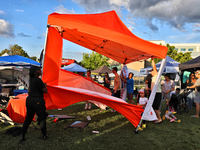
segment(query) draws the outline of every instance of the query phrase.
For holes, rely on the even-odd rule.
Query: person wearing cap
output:
[[[47,114],[45,105],[45,101],[43,98],[43,93],[47,93],[47,91],[46,84],[39,78],[41,75],[41,67],[33,66],[31,66],[29,76],[30,74],[29,87],[28,92],[28,96],[26,100],[26,108],[27,112],[26,118],[24,122],[22,131],[22,135],[19,142],[25,141],[25,135],[29,126],[32,121],[35,114],[36,113],[38,117],[38,124],[40,125],[43,136],[44,141],[45,140],[47,139],[46,130],[46,120]]]
[[[194,101],[196,105],[196,115],[192,115],[191,117],[194,117],[199,118],[200,106],[200,91],[198,89],[200,85],[200,71],[199,70],[195,72],[195,75],[197,79],[194,85],[190,86],[187,86],[188,89],[192,89],[195,88],[195,94]]]
[[[159,120],[157,120],[153,123],[157,123],[157,124],[162,122],[162,120],[160,116],[160,111],[159,109],[162,98],[161,87],[160,82],[159,80],[157,88],[156,93],[153,104],[152,106],[155,112],[158,119]],[[151,58],[152,62],[153,71],[152,69],[151,73],[152,77],[151,86],[151,93],[153,90],[153,88],[155,84],[156,79],[158,74],[155,63],[153,58]]]
[[[145,108],[148,101],[148,99],[149,98],[145,97],[145,94],[144,89],[140,89],[139,91],[139,95],[137,103],[137,105],[142,106],[144,108]],[[140,126],[139,129],[141,132],[145,127],[146,129],[146,120],[142,120],[141,128]]]

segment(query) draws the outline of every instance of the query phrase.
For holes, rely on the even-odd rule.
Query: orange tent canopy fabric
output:
[[[134,35],[125,25],[118,16],[115,11],[104,12],[106,13],[92,14],[63,14],[53,13],[49,15],[48,20],[49,25],[56,28],[60,33],[63,38],[67,40],[82,46],[99,53],[112,59],[118,62],[126,64],[135,61],[146,59],[151,57],[151,56],[159,58],[165,58],[167,51],[167,47],[155,44],[144,40]]]

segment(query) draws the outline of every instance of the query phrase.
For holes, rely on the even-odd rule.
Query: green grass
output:
[[[139,132],[139,134],[134,134],[135,127],[128,121],[125,117],[118,113],[110,113],[111,109],[106,110],[102,110],[93,105],[91,110],[84,110],[84,101],[70,106],[65,108],[61,111],[55,110],[49,110],[48,113],[51,114],[65,114],[77,117],[73,119],[62,120],[58,122],[58,124],[53,123],[53,119],[48,117],[47,122],[47,130],[49,137],[46,141],[43,140],[40,129],[34,130],[30,127],[26,135],[26,141],[20,144],[18,144],[20,136],[14,137],[5,134],[6,129],[13,127],[5,124],[0,121],[0,149],[5,150],[13,150],[17,149],[22,150],[27,150],[42,149],[53,150],[57,149],[62,150],[111,150],[121,150],[128,149],[143,150],[150,149],[154,150],[158,149],[167,150],[175,150],[179,149],[196,150],[200,149],[200,119],[189,117],[195,113],[195,108],[189,111],[189,113],[184,112],[180,115],[176,114],[176,117],[182,121],[179,123],[171,123],[170,124],[168,120],[164,120],[162,124],[155,124],[152,122],[147,122],[147,128]],[[63,129],[69,125],[76,120],[87,121],[87,116],[91,116],[92,119],[89,125],[81,131],[77,128],[69,128],[65,130]],[[165,105],[163,101],[162,106],[162,116],[164,115]],[[92,131],[99,131],[99,134],[92,133]]]

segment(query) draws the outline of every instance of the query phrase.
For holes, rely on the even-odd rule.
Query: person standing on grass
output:
[[[148,101],[148,99],[149,98],[145,97],[145,94],[144,89],[140,89],[139,92],[139,98],[137,102],[137,105],[142,106],[145,110],[146,105]],[[140,132],[141,131],[145,128],[146,128],[146,120],[142,120],[142,123],[140,127],[139,128]]]
[[[196,71],[195,75],[197,79],[194,85],[190,86],[187,86],[187,88],[191,89],[195,88],[195,94],[194,101],[196,105],[196,115],[192,115],[191,117],[194,117],[199,118],[200,106],[200,90],[196,88],[199,88],[200,84],[200,70],[199,70],[197,71]]]
[[[127,83],[127,95],[130,105],[131,103],[134,104],[136,103],[133,101],[133,92],[134,82],[133,78],[134,74],[131,72],[129,73],[128,78],[125,78],[124,74],[123,76],[123,71],[121,71],[122,76],[120,76],[122,80],[126,83]]]
[[[163,95],[166,101],[166,110],[168,110],[168,105],[170,98],[170,93],[175,90],[173,89],[175,88],[173,80],[170,80],[170,76],[167,72],[167,74],[165,74],[165,79],[161,82],[162,90]]]
[[[192,109],[193,107],[194,100],[195,94],[194,90],[195,92],[195,88],[194,88],[190,90],[187,96],[188,102],[187,101],[189,109]],[[195,84],[196,80],[195,73],[193,72],[191,73],[190,74],[189,78],[186,82],[187,86],[193,86]]]
[[[83,109],[91,109],[91,103],[87,101],[85,101],[85,108]],[[89,69],[87,72],[87,77],[86,78],[93,81],[92,77],[91,76],[91,71]]]
[[[160,81],[158,84],[157,91],[155,96],[154,101],[152,106],[155,112],[158,119],[159,120],[157,120],[153,123],[157,123],[157,124],[162,122],[161,116],[160,115],[160,111],[159,109],[162,98],[161,90]],[[153,58],[151,58],[152,60],[152,66],[153,68],[151,72],[152,77],[151,86],[151,91],[152,91],[155,84],[156,79],[158,74],[155,63]]]
[[[104,87],[108,88],[109,90],[110,88],[111,80],[108,74],[108,72],[105,73],[104,82]]]
[[[116,67],[112,68],[113,75],[114,73],[115,75],[114,81],[113,96],[119,98],[120,98],[121,88],[121,81],[120,77],[117,73],[118,70],[117,67]],[[114,110],[112,110],[112,112],[117,112]]]
[[[26,100],[26,107],[27,113],[26,118],[24,122],[22,131],[22,135],[19,142],[21,142],[25,141],[25,135],[29,126],[32,121],[35,114],[36,113],[38,117],[38,124],[40,125],[43,136],[44,141],[45,140],[47,139],[46,130],[46,118],[48,115],[46,111],[45,102],[43,98],[43,93],[47,93],[47,91],[46,84],[38,77],[42,75],[41,70],[41,68],[36,66],[32,66],[30,69],[30,79],[29,83],[28,96]]]

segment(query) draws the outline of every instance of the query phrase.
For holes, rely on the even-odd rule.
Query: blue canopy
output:
[[[166,56],[166,65],[164,70],[163,73],[175,73],[179,72],[179,65],[180,63],[171,58],[172,57]],[[153,67],[149,67],[141,69],[140,68],[140,73],[143,74],[148,74],[148,73],[152,68]],[[161,61],[156,64],[156,68],[159,69],[161,64]]]
[[[73,72],[87,72],[87,70],[79,65],[75,63],[73,63],[67,66],[63,67],[62,68],[62,69]]]
[[[37,62],[33,60],[22,56],[16,55],[12,55],[8,56],[1,56],[0,59],[0,66],[40,66],[40,63]]]

